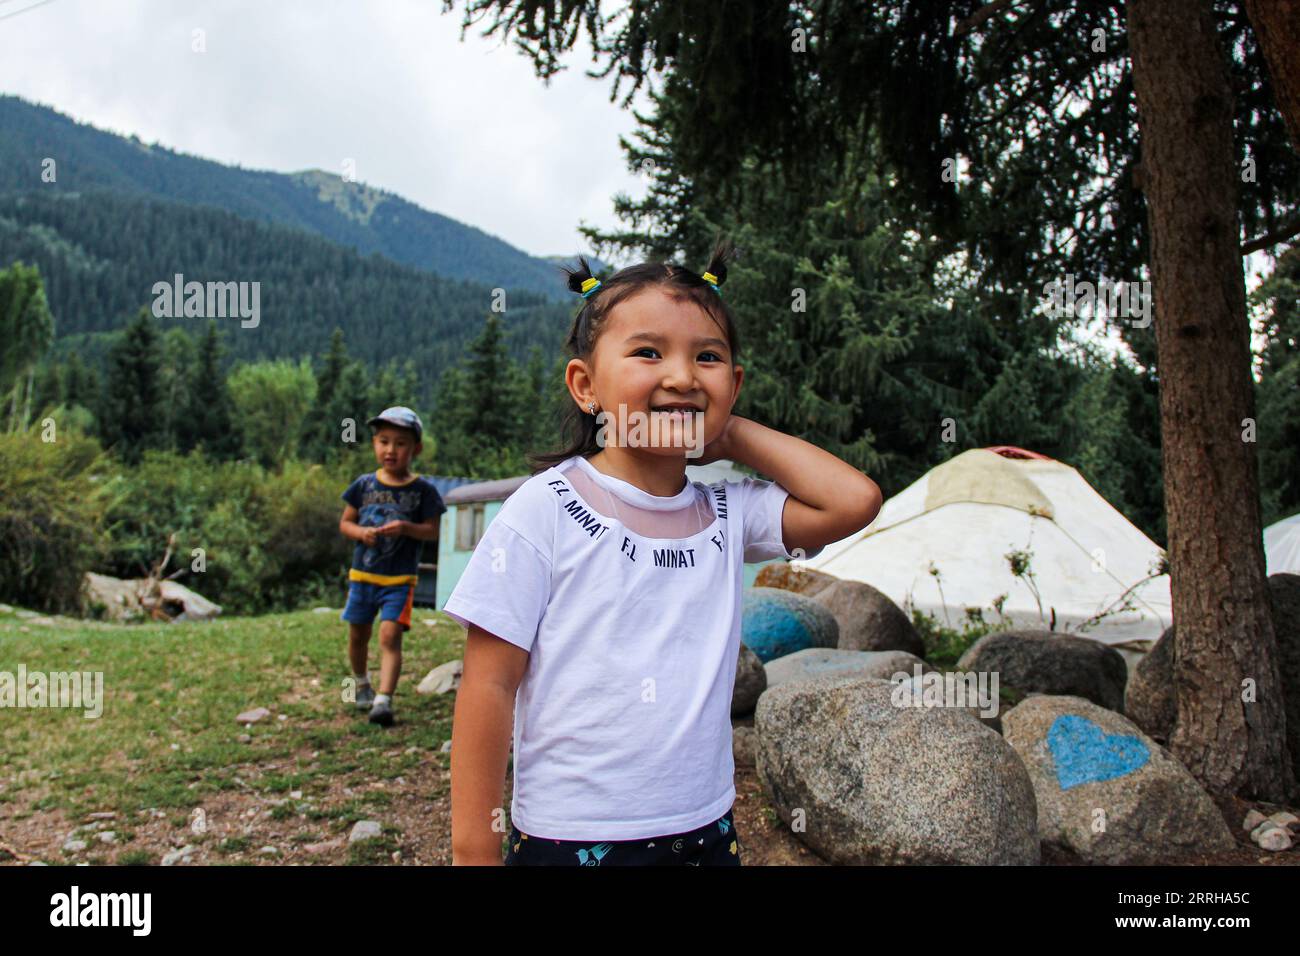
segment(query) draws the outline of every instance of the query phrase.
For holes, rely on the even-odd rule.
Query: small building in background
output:
[[[448,500],[455,490],[465,485],[493,484],[493,482],[470,478],[424,475],[426,479],[434,485],[447,508],[440,520],[440,540],[436,550],[426,544],[422,549],[418,572],[419,576],[412,605],[423,607],[439,607],[442,602],[438,598],[438,575],[443,541],[448,537],[448,526],[454,527],[453,505]]]
[[[509,496],[529,479],[529,474],[502,479],[465,482],[442,496],[448,510],[442,514],[437,558],[436,581],[426,584],[423,565],[414,603],[423,605],[421,589],[437,600],[427,602],[440,610],[454,589],[484,531]]]

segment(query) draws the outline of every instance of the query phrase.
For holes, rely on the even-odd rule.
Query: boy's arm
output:
[[[400,533],[424,541],[437,541],[440,534],[439,519],[431,519],[423,523],[418,523],[407,521],[401,521]]]
[[[340,520],[339,529],[344,536],[372,547],[375,543],[373,539],[375,529],[364,527],[358,523],[359,515],[358,509],[351,505],[346,505]]]
[[[804,440],[767,427],[755,421],[732,415],[725,432],[727,457],[743,463],[772,478],[789,492],[782,515],[782,529],[785,547],[792,553],[797,547],[809,551],[842,539],[869,525],[879,511],[884,499],[877,484],[859,470],[826,451]]]
[[[451,784],[453,865],[501,865],[502,830],[492,829],[497,819],[505,826],[502,798],[512,730],[515,696],[529,660],[529,652],[472,624],[468,627],[461,682],[456,692],[451,753]]]

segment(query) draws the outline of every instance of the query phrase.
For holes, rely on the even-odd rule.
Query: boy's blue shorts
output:
[[[410,629],[415,584],[382,585],[351,580],[346,604],[340,619],[345,622],[364,624],[372,624],[377,612],[382,621],[397,621],[405,632]]]

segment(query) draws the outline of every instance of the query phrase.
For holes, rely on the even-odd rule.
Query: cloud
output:
[[[613,81],[587,78],[590,54],[577,49],[566,61],[570,68],[544,85],[525,56],[472,27],[460,41],[461,10],[442,15],[442,0],[389,0],[366,4],[341,0],[199,0],[181,5],[168,0],[56,0],[0,22],[0,90],[48,105],[85,122],[227,163],[286,172],[315,168],[342,174],[344,160],[354,160],[357,179],[489,232],[532,254],[568,254],[586,247],[576,228],[580,221],[613,228],[612,196],[619,191],[644,196],[645,183],[626,169],[617,138],[636,129],[635,117],[608,100]],[[0,14],[34,1],[0,0]]]

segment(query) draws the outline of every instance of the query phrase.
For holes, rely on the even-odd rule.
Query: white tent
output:
[[[1300,512],[1264,528],[1263,535],[1267,574],[1271,575],[1282,572],[1300,574]]]
[[[1006,594],[1001,613],[1015,626],[1047,629],[1055,611],[1056,629],[1113,644],[1157,639],[1172,620],[1168,574],[1152,577],[1164,552],[1120,514],[1070,466],[1031,452],[1007,447],[967,451],[938,466],[885,503],[872,525],[796,565],[871,584],[909,612],[914,608],[933,614],[939,623],[961,629],[966,608],[981,608],[985,621],[1000,622],[993,601]],[[1008,555],[1014,551],[1031,552],[1027,574],[1015,577]],[[1108,609],[1113,611],[1087,627],[1079,626]],[[1122,610],[1126,591],[1132,607]]]

